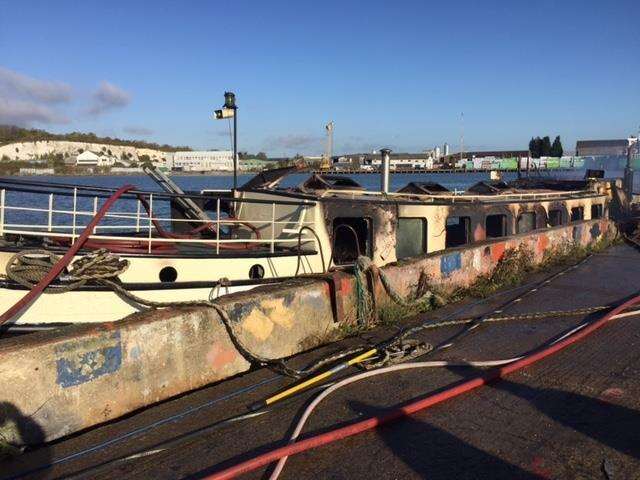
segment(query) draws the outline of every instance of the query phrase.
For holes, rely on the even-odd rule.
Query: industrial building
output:
[[[576,144],[576,156],[620,156],[627,155],[627,151],[629,144],[628,139],[611,139],[609,140],[579,140]]]
[[[233,171],[233,151],[211,150],[213,151],[187,151],[175,152],[167,157],[167,165],[168,170],[181,171]]]
[[[332,167],[337,170],[350,170],[361,169],[365,170],[370,169],[374,170],[380,167],[381,163],[381,155],[377,152],[365,153],[349,154],[332,158]],[[392,169],[428,169],[433,168],[435,157],[433,150],[425,153],[390,153],[390,165]]]
[[[112,156],[104,155],[99,155],[87,150],[79,154],[75,159],[75,164],[78,166],[113,166],[116,162],[116,158]]]
[[[529,150],[503,150],[501,151],[470,151],[461,153],[459,152],[443,156],[442,161],[443,165],[450,167],[459,166],[467,161],[471,161],[475,164],[481,165],[483,161],[490,162],[497,159],[512,159],[516,160],[529,158]],[[481,168],[480,166],[473,168]]]

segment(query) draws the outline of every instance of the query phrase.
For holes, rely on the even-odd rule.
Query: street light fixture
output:
[[[235,100],[235,94],[232,92],[225,92],[224,95],[225,100],[221,109],[213,111],[215,118],[219,120],[227,118],[233,118],[233,190],[235,191],[237,188],[238,155],[237,152],[237,106]]]

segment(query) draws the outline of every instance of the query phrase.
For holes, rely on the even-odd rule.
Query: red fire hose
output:
[[[69,249],[52,268],[44,278],[36,285],[22,298],[0,316],[0,326],[11,319],[32,303],[47,287],[71,262],[76,254],[85,243],[93,232],[95,227],[118,199],[121,196],[129,190],[133,190],[137,187],[130,185],[126,185],[117,190],[104,204]]]
[[[220,480],[234,478],[239,475],[248,473],[282,458],[335,442],[344,438],[358,434],[420,411],[441,403],[494,381],[498,380],[507,375],[529,366],[577,342],[606,324],[616,315],[636,304],[640,303],[640,294],[617,307],[598,320],[558,342],[502,367],[492,370],[487,373],[453,386],[439,393],[430,395],[382,415],[371,417],[347,426],[335,429],[267,452],[206,477],[207,480]]]

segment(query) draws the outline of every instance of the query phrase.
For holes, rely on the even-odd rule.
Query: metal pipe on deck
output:
[[[636,138],[631,137],[628,138],[627,157],[627,161],[626,166],[624,172],[624,191],[628,198],[630,202],[632,201],[633,191],[634,175],[634,171],[632,167],[632,159],[634,147],[639,140]]]
[[[386,148],[381,149],[381,166],[380,170],[381,174],[381,192],[385,193],[389,193],[390,169],[390,156],[391,150]]]

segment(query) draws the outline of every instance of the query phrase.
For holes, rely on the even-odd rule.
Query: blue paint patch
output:
[[[449,276],[455,271],[461,269],[461,252],[456,252],[451,254],[445,255],[441,257],[440,266],[441,273],[445,276]]]
[[[122,362],[122,349],[119,332],[114,332],[100,339],[94,338],[72,342],[56,349],[56,353],[63,354],[56,360],[57,374],[57,383],[65,388],[82,384],[104,375],[116,372],[120,369]]]
[[[581,239],[582,235],[582,225],[578,225],[574,227],[572,231],[572,238],[574,242]]]
[[[590,232],[591,236],[593,240],[597,240],[600,237],[601,233],[600,227],[599,223],[596,223],[591,227]]]
[[[129,355],[133,360],[137,360],[141,355],[141,351],[140,347],[136,345],[130,350]]]

